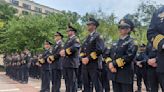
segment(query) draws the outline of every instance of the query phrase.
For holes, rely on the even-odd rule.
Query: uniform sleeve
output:
[[[91,52],[88,58],[90,59],[88,60],[96,60],[100,55],[101,54],[103,53],[105,46],[104,47],[104,42],[100,37],[99,35],[98,35],[95,40],[96,42],[95,48],[96,47],[94,51]]]
[[[105,49],[103,55],[103,60],[106,64],[110,64],[108,63],[112,62],[112,58],[110,56],[111,52],[110,54],[110,49]]]
[[[128,50],[127,48],[126,54],[119,58],[113,61],[114,66],[117,67],[123,67],[124,65],[132,62],[136,55],[137,49],[138,49],[137,44],[136,46],[132,40],[128,45]]]
[[[160,29],[159,31],[157,27],[158,26],[157,21],[159,20],[158,17],[158,12],[155,12],[152,17],[152,18],[149,28],[147,32],[147,38],[149,42],[153,43],[153,46],[156,50],[157,48],[159,52],[160,51],[162,50],[162,47],[164,43],[164,35],[163,35],[159,33]]]
[[[144,59],[142,64],[146,64],[148,60],[148,57],[145,51],[144,58]]]
[[[150,48],[150,44],[148,43],[146,47],[145,53],[147,57],[146,58],[146,63],[148,61],[149,57],[149,55],[148,57],[150,50],[149,52]]]
[[[74,53],[76,53],[80,48],[80,44],[79,39],[75,39],[72,46],[68,48],[66,48],[65,52],[66,50],[66,55],[69,56],[74,55]]]
[[[150,57],[149,56],[152,52],[151,48],[152,49],[151,43],[148,43],[145,51],[146,58],[145,56],[146,62],[147,63]]]
[[[147,46],[146,53],[148,59],[155,58],[156,58],[157,52],[157,50],[153,50],[153,47],[151,43],[150,42]]]
[[[42,58],[46,60],[50,54],[51,53],[47,50],[43,53]]]

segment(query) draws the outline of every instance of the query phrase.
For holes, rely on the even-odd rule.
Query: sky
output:
[[[45,5],[53,8],[59,10],[67,10],[65,11],[71,10],[69,11],[80,13],[78,14],[83,15],[87,12],[95,12],[100,8],[107,14],[115,13],[115,14],[118,18],[122,18],[125,15],[129,13],[133,13],[137,10],[136,9],[142,0],[32,0],[43,5]],[[159,4],[163,4],[164,6],[164,1],[162,0],[153,0]]]

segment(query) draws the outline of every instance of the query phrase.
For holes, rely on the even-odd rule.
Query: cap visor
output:
[[[87,25],[94,24],[94,25],[96,24],[92,21],[90,21],[86,23]]]

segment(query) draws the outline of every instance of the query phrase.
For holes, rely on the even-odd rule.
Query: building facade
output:
[[[17,14],[15,15],[23,15],[21,14],[26,15],[31,14],[42,15],[46,15],[50,13],[56,13],[60,11],[53,8],[50,8],[50,7],[39,4],[31,0],[5,0],[7,3],[11,5],[11,6],[17,10]]]

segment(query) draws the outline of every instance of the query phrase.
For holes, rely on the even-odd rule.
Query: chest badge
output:
[[[89,41],[92,42],[94,38],[93,36],[92,36]]]

